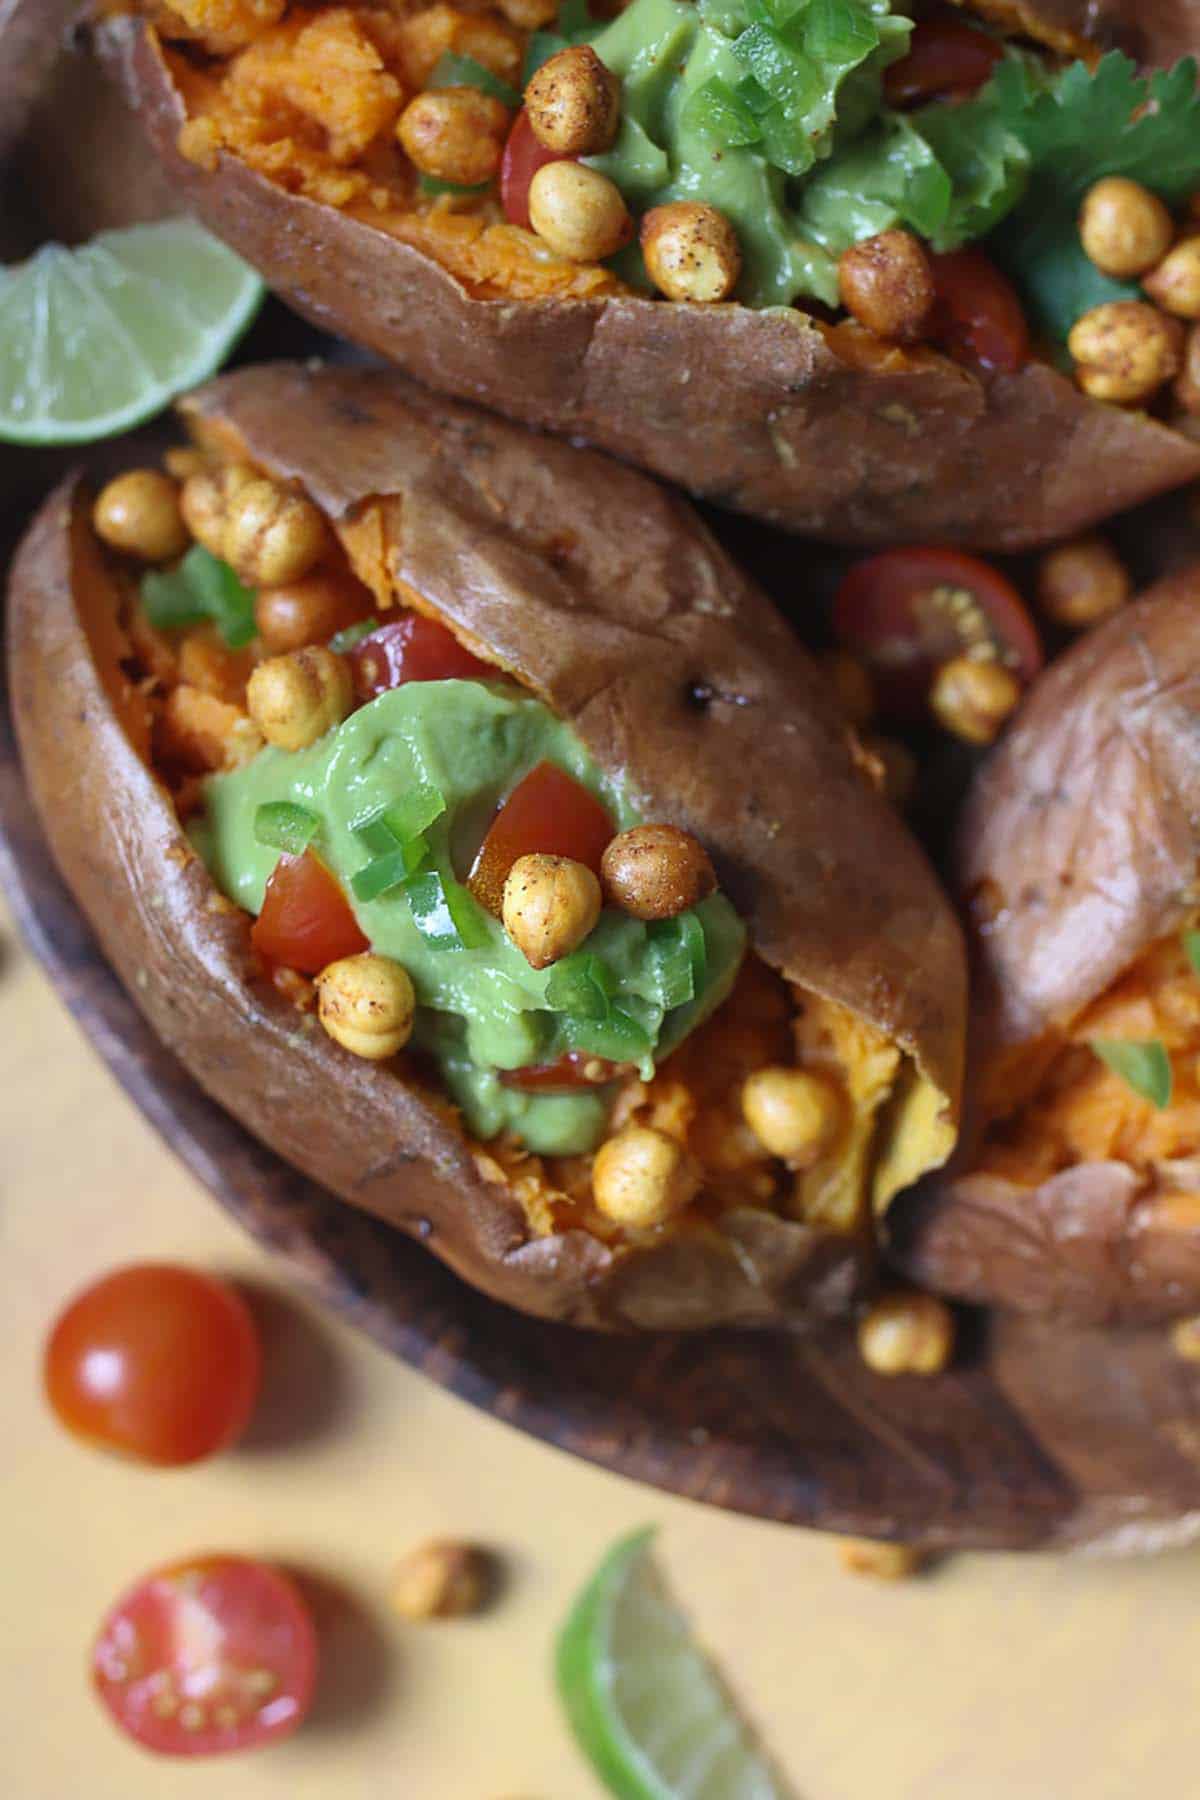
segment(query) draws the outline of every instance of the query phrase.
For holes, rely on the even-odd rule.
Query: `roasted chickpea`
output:
[[[1170,1328],[1170,1343],[1175,1354],[1183,1360],[1191,1362],[1200,1362],[1200,1316],[1190,1316],[1175,1321]]]
[[[1085,196],[1079,218],[1080,243],[1091,262],[1105,273],[1120,278],[1136,277],[1154,266],[1166,253],[1173,235],[1172,218],[1159,198],[1139,183],[1123,177],[1109,176],[1096,182]]]
[[[601,887],[590,867],[568,858],[537,853],[518,857],[507,877],[503,889],[502,918],[506,931],[533,969],[544,969],[579,947],[594,928],[601,912]]]
[[[822,1076],[786,1066],[767,1066],[752,1073],[742,1088],[742,1113],[753,1134],[769,1153],[795,1166],[809,1166],[819,1158],[839,1129],[843,1115],[842,1098],[834,1084]]]
[[[858,1348],[865,1363],[876,1373],[888,1376],[907,1374],[934,1375],[944,1370],[953,1354],[955,1331],[954,1317],[949,1307],[935,1296],[913,1290],[896,1290],[875,1302],[858,1325]]]
[[[249,587],[275,586],[298,580],[308,573],[329,548],[325,522],[312,502],[266,478],[257,477],[237,487],[226,503],[225,558]]]
[[[370,616],[373,605],[372,593],[347,570],[319,569],[305,577],[282,586],[259,589],[255,602],[255,621],[264,647],[274,655],[326,642],[338,632]]]
[[[211,460],[204,451],[195,446],[171,446],[164,455],[164,465],[168,474],[180,483],[194,475],[208,472],[211,467]]]
[[[345,660],[323,646],[312,646],[264,661],[252,672],[247,689],[248,712],[267,742],[290,752],[306,748],[343,720],[351,710],[353,695],[351,676]]]
[[[847,722],[857,728],[865,727],[874,717],[876,702],[871,674],[864,663],[844,651],[829,651],[820,656],[820,666]]]
[[[231,463],[221,466],[200,467],[184,480],[180,493],[180,507],[186,525],[193,538],[218,558],[225,559],[230,502],[257,478],[245,464]]]
[[[596,263],[613,254],[631,237],[632,223],[619,190],[608,177],[586,165],[568,160],[549,163],[537,170],[529,186],[529,211],[532,228],[558,256],[580,263]]]
[[[865,1539],[846,1538],[839,1540],[838,1553],[840,1564],[847,1573],[887,1580],[905,1579],[918,1572],[922,1562],[921,1554],[911,1546]]]
[[[1146,400],[1178,372],[1183,335],[1179,323],[1142,301],[1105,302],[1082,315],[1068,335],[1068,349],[1076,363],[1075,380],[1083,391],[1096,398],[1123,404]]]
[[[425,91],[409,102],[396,128],[400,144],[415,166],[426,175],[462,186],[474,186],[491,180],[498,170],[509,125],[509,112],[499,99],[465,86]]]
[[[955,658],[938,668],[930,693],[930,706],[935,717],[943,727],[966,742],[980,746],[991,744],[1019,702],[1021,689],[1016,677],[998,662],[980,660],[964,655]]]
[[[410,1552],[397,1566],[392,1587],[392,1603],[398,1614],[412,1621],[463,1617],[480,1611],[487,1601],[495,1581],[491,1557],[477,1546],[451,1540],[434,1540]]]
[[[1112,548],[1100,536],[1091,534],[1057,546],[1041,558],[1037,572],[1037,591],[1041,610],[1053,623],[1075,631],[1089,627],[1117,612],[1129,598],[1133,587],[1127,570]]]
[[[1181,240],[1143,280],[1142,287],[1151,299],[1170,314],[1190,320],[1200,319],[1200,236],[1191,236]]]
[[[589,45],[575,45],[551,55],[534,74],[524,92],[525,107],[533,134],[544,147],[566,157],[601,154],[615,142],[620,116],[620,82]]]
[[[602,855],[601,872],[606,895],[613,904],[637,918],[648,921],[675,917],[716,891],[716,875],[704,847],[690,833],[670,824],[647,824],[627,830],[612,839]]]
[[[352,1053],[367,1060],[384,1060],[394,1055],[410,1040],[415,1010],[415,995],[412,981],[403,966],[388,957],[366,952],[329,964],[316,978],[319,1021],[329,1036]]]
[[[640,240],[647,272],[659,291],[672,301],[711,304],[727,300],[733,292],[741,274],[742,258],[737,233],[727,217],[715,207],[703,202],[678,201],[651,208],[641,221]]]
[[[856,320],[877,336],[893,342],[914,342],[922,337],[934,300],[933,274],[929,259],[917,238],[906,230],[892,229],[860,241],[843,252],[838,261],[838,280],[840,301]]]
[[[651,1127],[629,1125],[602,1144],[595,1156],[592,1175],[594,1201],[601,1214],[615,1222],[634,1229],[645,1229],[665,1223],[691,1203],[700,1187],[700,1173],[684,1148],[664,1133]]]
[[[153,469],[138,469],[117,477],[103,488],[94,504],[93,521],[96,532],[104,542],[120,552],[150,563],[163,562],[181,556],[191,540],[180,509],[179,489],[169,477]]]

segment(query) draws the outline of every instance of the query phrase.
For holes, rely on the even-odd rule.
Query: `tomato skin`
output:
[[[981,250],[968,248],[930,257],[935,289],[935,303],[931,333],[932,341],[957,360],[991,373],[1015,373],[1028,361],[1030,347],[1028,326],[1016,290]]]
[[[606,1084],[619,1078],[633,1068],[632,1064],[618,1064],[582,1051],[567,1051],[553,1063],[499,1072],[499,1078],[502,1085],[524,1092],[571,1092]]]
[[[369,950],[369,942],[360,929],[338,881],[310,848],[298,856],[282,854],[267,884],[263,907],[251,931],[251,943],[263,960],[315,976],[330,963]]]
[[[1010,581],[986,562],[954,549],[928,546],[889,550],[855,563],[843,580],[834,601],[832,624],[838,643],[868,667],[881,710],[894,719],[919,722],[925,715],[929,688],[938,666],[980,643],[991,643],[999,659],[1024,683],[1034,679],[1044,661],[1036,626]]]
[[[527,230],[531,228],[529,209],[529,188],[534,176],[541,167],[558,160],[574,160],[547,149],[533,133],[526,109],[522,108],[513,123],[503,152],[500,171],[500,193],[503,210],[508,221]]]
[[[415,612],[406,612],[360,640],[348,653],[356,695],[363,703],[407,682],[452,679],[494,679],[499,671],[473,655],[440,622]]]
[[[941,97],[968,98],[987,82],[1004,53],[999,41],[959,19],[945,14],[920,20],[913,29],[907,54],[885,70],[883,80],[885,102],[894,109],[912,106]]]
[[[567,857],[585,864],[599,877],[601,856],[615,833],[611,818],[599,801],[579,782],[552,763],[543,761],[527,774],[497,810],[467,879],[476,900],[495,915],[500,916],[504,883],[514,863],[524,854],[541,853]]]
[[[96,1445],[162,1468],[192,1463],[221,1451],[241,1436],[253,1412],[261,1381],[261,1349],[250,1309],[232,1288],[201,1272],[172,1265],[141,1264],[114,1271],[77,1296],[55,1322],[44,1354],[44,1385],[52,1409],[70,1432]]]
[[[148,1750],[171,1756],[196,1756],[259,1747],[287,1736],[302,1722],[311,1704],[317,1674],[317,1638],[310,1612],[293,1582],[273,1566],[235,1556],[210,1555],[181,1562],[151,1573],[123,1596],[104,1619],[92,1653],[92,1680],[98,1696],[120,1728]]]

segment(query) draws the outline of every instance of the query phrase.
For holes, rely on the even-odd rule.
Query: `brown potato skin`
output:
[[[1036,682],[1014,727],[977,777],[962,821],[956,882],[974,926],[971,1065],[1006,1047],[1028,1042],[1093,1001],[1152,942],[1180,928],[1200,898],[1200,563],[1160,582],[1139,601],[1080,640]],[[1200,1309],[1200,1221],[1188,1223],[1186,1208],[1172,1209],[1171,1195],[1200,1191],[1200,1170],[1163,1168],[1141,1177],[1121,1162],[1095,1163],[1064,1171],[1035,1189],[972,1171],[971,1123],[948,1171],[899,1203],[889,1218],[897,1258],[917,1279],[961,1297],[1091,1322],[1148,1322]]]
[[[225,156],[212,175],[181,158],[175,145],[185,109],[154,34],[130,18],[105,25],[100,42],[164,165],[193,209],[306,317],[381,354],[435,388],[602,447],[715,501],[813,536],[860,546],[929,539],[995,550],[1019,549],[1062,537],[1200,474],[1200,446],[1144,416],[1093,402],[1043,362],[986,382],[935,352],[886,346],[855,327],[826,328],[795,309],[670,305],[636,297],[531,303],[477,299],[437,264],[376,228],[283,191]]]
[[[336,521],[376,494],[403,524],[394,573],[568,719],[603,766],[621,771],[651,817],[668,811],[705,841],[760,953],[790,977],[843,1001],[903,1043],[956,1110],[965,996],[960,934],[932,876],[898,820],[868,787],[814,669],[765,600],[731,564],[682,501],[605,459],[426,395],[396,375],[275,366],[225,377],[187,404],[193,426],[235,444],[269,473],[299,480]],[[748,1207],[639,1251],[612,1251],[579,1231],[533,1240],[507,1189],[484,1175],[465,1139],[433,1096],[345,1055],[256,975],[246,917],[220,899],[114,709],[122,647],[112,625],[112,593],[75,482],[49,500],[24,543],[11,577],[9,633],[14,709],[27,779],[59,865],[136,1002],[204,1088],[279,1153],[343,1197],[415,1235],[480,1288],[526,1311],[595,1327],[684,1329],[721,1323],[807,1323],[845,1312],[870,1281],[872,1249]],[[712,700],[696,705],[695,683],[709,683]]]
[[[1148,0],[1136,5],[1129,0],[1040,0],[1033,6],[1026,0],[973,0],[969,10],[994,20],[1006,32],[1035,39],[1069,56],[1089,56],[1119,48],[1144,67],[1169,66],[1183,56],[1200,50],[1200,4],[1195,0]]]

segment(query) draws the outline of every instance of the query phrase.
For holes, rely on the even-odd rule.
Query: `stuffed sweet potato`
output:
[[[1160,414],[1185,360],[1180,319],[1147,303],[1135,279],[1112,280],[1083,254],[1074,222],[1096,177],[1132,173],[1178,210],[1200,183],[1200,107],[1187,63],[1148,90],[1120,57],[1062,72],[976,28],[927,19],[917,35],[880,0],[838,0],[753,21],[742,0],[636,0],[608,22],[532,0],[467,5],[160,4],[146,0],[141,17],[114,16],[101,29],[102,46],[187,202],[303,313],[446,391],[618,453],[711,499],[825,539],[861,544],[930,539],[1005,550],[1047,541],[1200,474],[1200,446]],[[1128,305],[1114,339],[1086,343],[1079,384],[1056,366],[1052,347],[1099,305]],[[601,149],[596,156],[550,149],[544,140]],[[1191,407],[1200,389],[1181,379],[1175,392]]]
[[[1200,567],[1168,578],[1057,661],[1035,686],[1018,721],[976,781],[963,822],[958,871],[976,958],[971,1119],[953,1169],[905,1206],[896,1221],[898,1255],[921,1278],[950,1293],[1095,1321],[1146,1320],[1200,1308],[1200,925]]]
[[[184,404],[199,449],[174,465],[182,497],[160,476],[101,494],[94,517],[108,545],[169,563],[148,573],[98,540],[78,481],[49,501],[21,550],[11,584],[10,651],[15,716],[28,780],[58,862],[139,1005],[205,1088],[274,1148],[345,1198],[416,1234],[470,1280],[519,1308],[588,1325],[662,1327],[803,1321],[846,1309],[870,1275],[873,1212],[953,1147],[964,1000],[960,939],[950,911],[790,634],[683,505],[631,471],[371,373],[274,367],[225,378]]]

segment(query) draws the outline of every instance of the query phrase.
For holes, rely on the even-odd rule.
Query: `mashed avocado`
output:
[[[372,858],[356,827],[421,784],[439,790],[446,809],[426,832],[430,863],[447,879],[464,874],[498,804],[529,770],[545,759],[569,772],[605,804],[619,830],[639,822],[621,788],[601,774],[576,736],[539,702],[501,683],[433,681],[409,683],[379,696],[306,751],[291,754],[267,747],[246,767],[207,782],[207,815],[195,837],[219,887],[256,915],[279,853],[256,838],[255,819],[260,804],[282,801],[300,805],[321,819],[313,847],[338,878],[373,949],[402,963],[412,977],[419,1004],[415,1043],[435,1056],[473,1135],[485,1139],[509,1128],[534,1151],[564,1155],[590,1150],[602,1135],[610,1096],[605,1090],[532,1095],[504,1086],[497,1072],[548,1063],[579,1043],[577,1020],[546,1005],[551,970],[533,971],[494,917],[469,902],[478,949],[436,947],[418,927],[406,889],[397,887],[367,903],[353,898],[350,881]],[[744,949],[745,929],[719,893],[695,908],[704,938],[704,966],[691,1000],[666,1008],[656,937],[642,922],[606,908],[585,949],[604,960],[615,982],[611,1003],[641,1029],[647,1049],[640,1058],[645,1074],[728,994]]]

